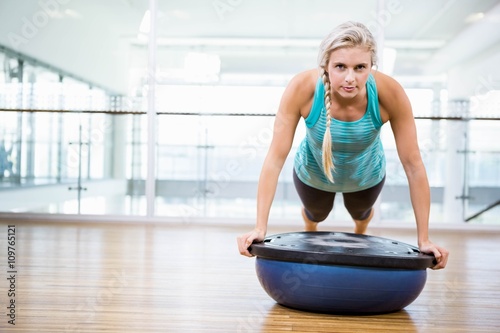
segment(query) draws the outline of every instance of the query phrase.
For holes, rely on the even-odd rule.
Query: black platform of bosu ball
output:
[[[294,232],[269,236],[263,242],[252,244],[249,250],[256,257],[256,269],[259,280],[265,291],[278,303],[293,308],[310,311],[332,313],[368,314],[385,313],[400,310],[414,301],[424,288],[427,276],[426,269],[434,265],[434,256],[421,253],[415,246],[386,238],[337,232]]]

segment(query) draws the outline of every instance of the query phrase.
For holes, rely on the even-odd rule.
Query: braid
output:
[[[332,149],[332,143],[330,126],[331,122],[330,109],[331,104],[330,89],[330,83],[328,73],[322,68],[322,79],[324,86],[325,91],[324,96],[324,101],[326,112],[326,128],[325,133],[323,138],[322,149],[322,158],[323,170],[325,175],[330,182],[334,183],[332,172],[336,170],[333,162]]]

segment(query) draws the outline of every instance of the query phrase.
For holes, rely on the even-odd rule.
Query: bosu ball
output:
[[[390,239],[372,236],[338,232],[293,232],[270,236],[260,243],[253,243],[249,249],[252,254],[256,256],[256,269],[258,278],[263,288],[277,303],[292,308],[314,312],[354,314],[378,314],[392,312],[403,309],[417,298],[423,289],[427,278],[427,269],[435,264],[434,256],[422,253],[414,246]]]

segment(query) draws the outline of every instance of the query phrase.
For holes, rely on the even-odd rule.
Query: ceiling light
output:
[[[189,19],[191,16],[189,12],[181,10],[176,9],[170,12],[170,13],[175,17],[179,19]]]
[[[69,17],[76,18],[80,19],[81,17],[81,16],[77,11],[70,9],[65,9],[64,12],[65,15]]]
[[[150,30],[151,18],[150,12],[151,11],[147,10],[144,14],[139,27],[139,31],[137,37],[138,40],[144,43],[147,43]]]
[[[469,24],[471,24],[479,21],[483,19],[485,15],[483,12],[479,12],[475,13],[472,13],[465,18],[465,22]]]
[[[146,34],[146,35],[148,34],[150,30],[151,18],[150,11],[148,10],[146,10],[140,24],[139,29],[139,33]]]

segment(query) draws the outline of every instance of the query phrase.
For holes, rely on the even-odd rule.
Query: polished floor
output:
[[[423,292],[416,300],[402,311],[385,315],[355,316],[310,313],[291,309],[276,304],[261,288],[254,271],[254,259],[240,256],[237,251],[235,237],[248,228],[236,226],[206,226],[194,223],[174,224],[91,223],[2,221],[0,225],[0,301],[0,332],[176,332],[371,332],[499,332],[500,321],[500,231],[487,231],[445,230],[433,232],[433,240],[449,249],[451,254],[448,266],[445,270],[437,271],[428,270],[428,280]],[[372,229],[368,233],[414,244],[415,230]],[[15,233],[10,254],[8,247],[9,224],[15,226]],[[269,231],[269,234],[295,230],[281,226]],[[15,315],[15,325],[9,324],[10,313]],[[7,309],[15,300],[15,310]]]

